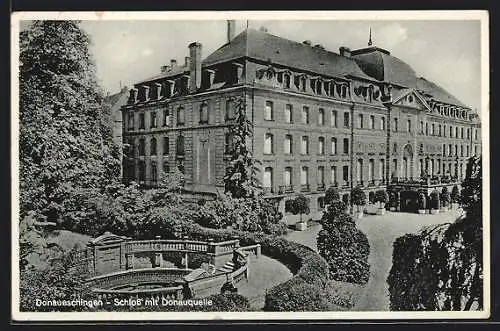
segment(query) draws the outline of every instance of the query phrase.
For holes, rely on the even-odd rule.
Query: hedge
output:
[[[196,240],[205,240],[212,238],[216,241],[228,240],[237,236],[243,246],[260,243],[262,254],[275,259],[284,264],[294,275],[291,279],[275,286],[266,292],[264,311],[329,311],[326,290],[329,272],[327,262],[309,247],[280,238],[264,234],[252,233],[233,230],[217,230],[204,228],[196,224],[187,224],[184,229],[187,235]]]

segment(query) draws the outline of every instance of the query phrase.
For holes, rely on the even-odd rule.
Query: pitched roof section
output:
[[[443,88],[436,84],[422,77],[418,77],[416,81],[416,89],[426,94],[430,95],[429,99],[430,98],[446,103],[467,108],[470,108],[455,97],[449,93]]]
[[[210,65],[235,59],[246,56],[263,61],[270,61],[273,63],[329,76],[337,77],[354,76],[370,80],[374,80],[360,69],[354,60],[329,51],[279,37],[265,32],[252,29],[247,29],[234,38],[230,43],[224,45],[206,58],[203,62],[204,65]]]

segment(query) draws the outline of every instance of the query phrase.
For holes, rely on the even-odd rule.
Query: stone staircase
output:
[[[233,262],[231,261],[227,261],[223,266],[219,268],[220,271],[225,273],[234,271],[235,266]]]

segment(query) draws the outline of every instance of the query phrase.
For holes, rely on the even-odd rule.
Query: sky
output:
[[[340,45],[355,49],[366,47],[370,27],[372,31],[373,45],[386,49],[394,56],[409,64],[417,74],[440,85],[472,109],[481,107],[480,87],[481,83],[480,32],[480,22],[476,20],[347,20],[279,20],[265,21],[249,20],[248,26],[257,29],[264,27],[272,34],[296,41],[311,40],[313,44],[322,44],[326,49],[337,53]],[[86,20],[81,23],[82,28],[91,35],[92,43],[91,50],[96,64],[98,76],[104,89],[111,93],[119,92],[120,85],[130,87],[141,80],[159,73],[162,65],[169,64],[171,59],[176,59],[179,64],[183,64],[185,56],[189,56],[188,44],[195,41],[201,42],[203,59],[226,42],[226,20],[171,21],[131,20]],[[236,35],[246,28],[246,21],[236,21]]]

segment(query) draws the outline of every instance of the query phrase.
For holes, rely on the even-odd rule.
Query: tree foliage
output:
[[[239,99],[236,103],[236,118],[234,123],[230,126],[229,131],[230,146],[228,147],[229,151],[229,159],[226,168],[226,172],[224,178],[225,188],[225,192],[231,194],[234,198],[255,197],[261,193],[261,186],[257,176],[258,168],[258,161],[253,158],[251,149],[248,147],[253,135],[252,124],[249,120],[246,114],[246,107],[244,99]]]
[[[357,186],[351,190],[351,200],[353,204],[358,206],[365,205],[366,203],[366,194],[362,189],[361,187]]]
[[[370,250],[370,246],[366,235],[356,228],[355,223],[351,216],[346,213],[346,205],[340,201],[336,201],[328,206],[321,220],[322,228],[318,235],[317,242],[318,250],[320,254],[328,263],[331,278],[335,280],[363,284],[368,282],[370,266],[368,262],[368,257]]]
[[[300,219],[302,222],[302,214],[308,214],[310,211],[310,200],[306,197],[304,195],[300,194],[289,203],[289,211],[294,215],[300,214]]]
[[[325,198],[324,201],[327,206],[335,201],[340,200],[340,196],[337,189],[334,187],[330,187],[326,190],[325,194]]]
[[[21,216],[31,210],[35,212],[37,218],[51,222],[61,222],[62,218],[79,219],[82,215],[80,211],[82,196],[90,196],[115,180],[119,173],[119,164],[117,151],[101,121],[102,95],[97,83],[94,66],[89,51],[90,38],[79,27],[78,22],[70,21],[36,21],[20,35],[20,96],[19,113],[20,133],[19,137],[20,169],[20,204]]]
[[[417,234],[408,234],[397,239],[394,244],[393,263],[388,279],[391,304],[391,310],[480,310],[483,306],[483,268],[482,237],[481,160],[477,158],[471,158],[467,166],[466,177],[463,183],[464,198],[463,203],[466,214],[451,224],[443,224],[426,227]]]
[[[386,204],[388,201],[388,195],[386,191],[387,190],[377,190],[375,193],[374,202],[377,202],[381,204]]]

